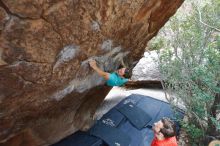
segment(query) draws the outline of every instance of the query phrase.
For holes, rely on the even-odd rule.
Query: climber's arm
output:
[[[107,80],[109,79],[109,75],[111,75],[107,72],[105,72],[98,67],[95,60],[90,60],[92,61],[89,61],[90,66],[101,76]]]

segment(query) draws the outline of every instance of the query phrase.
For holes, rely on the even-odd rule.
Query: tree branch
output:
[[[202,17],[201,12],[198,7],[196,7],[199,14],[199,22],[206,26],[215,30],[219,32],[220,32],[220,29],[216,28],[215,27],[208,24],[202,21]]]

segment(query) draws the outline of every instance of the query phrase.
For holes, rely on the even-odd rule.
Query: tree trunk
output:
[[[216,125],[212,122],[211,117],[215,118],[216,120],[218,112],[217,110],[218,110],[217,108],[220,104],[220,93],[217,93],[215,97],[214,103],[213,104],[211,108],[210,115],[212,116],[208,117],[208,125],[207,134],[211,136],[214,136],[215,137],[220,135],[219,131],[217,129]],[[219,82],[218,87],[220,87],[220,83]]]

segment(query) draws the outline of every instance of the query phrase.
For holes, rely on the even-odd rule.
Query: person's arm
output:
[[[105,72],[98,67],[95,60],[90,60],[92,61],[89,61],[90,66],[101,76],[107,80],[109,79],[109,73]]]

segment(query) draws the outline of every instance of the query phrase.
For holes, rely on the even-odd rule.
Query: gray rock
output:
[[[130,79],[137,81],[152,80],[156,81],[154,80],[160,81],[160,79],[161,79],[159,70],[158,65],[158,55],[156,51],[152,51],[150,52],[146,52],[144,53],[144,57],[140,59],[140,60],[134,68],[132,74],[132,78]]]

